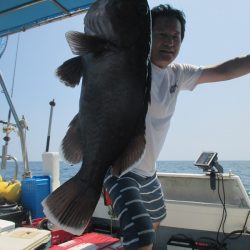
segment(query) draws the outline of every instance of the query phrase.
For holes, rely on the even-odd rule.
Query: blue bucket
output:
[[[49,176],[34,176],[31,178],[26,178],[22,180],[21,191],[21,200],[23,207],[29,210],[30,210],[32,219],[45,217],[41,203],[45,197],[46,198],[51,192],[51,177]]]

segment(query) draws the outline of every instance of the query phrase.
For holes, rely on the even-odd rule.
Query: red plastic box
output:
[[[63,230],[52,230],[51,233],[51,246],[60,244],[70,240],[74,238],[76,236],[74,235],[73,235]]]
[[[90,249],[91,244],[93,247],[93,249],[104,250],[124,250],[124,249],[121,242],[118,238],[110,237],[112,236],[96,233],[87,233],[81,236],[77,237],[76,237],[71,240],[61,244],[50,247],[51,250],[65,250],[76,249],[76,247],[81,247],[78,249],[84,249],[85,246],[87,248],[85,249]]]

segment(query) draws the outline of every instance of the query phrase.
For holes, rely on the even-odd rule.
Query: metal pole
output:
[[[6,169],[7,162],[6,158],[8,150],[8,146],[10,139],[9,134],[11,131],[11,122],[10,124],[11,116],[11,109],[9,109],[7,122],[6,125],[6,132],[5,130],[6,136],[2,139],[4,139],[5,143],[2,148],[2,156],[3,156],[1,164],[1,169]],[[12,99],[14,90],[15,76],[17,60],[18,50],[20,37],[20,33],[18,33],[18,37],[16,50],[15,59],[14,71],[12,81],[11,94],[10,96]],[[6,45],[3,51],[3,53],[6,47]],[[7,41],[8,41],[8,35],[7,37]],[[1,57],[2,53],[0,56]],[[7,46],[7,42],[6,43]]]
[[[9,95],[3,79],[0,71],[0,84],[2,88],[11,111],[17,126],[19,133],[21,145],[22,153],[24,168],[24,177],[28,177],[31,175],[29,167],[27,151],[26,145],[25,136],[24,130],[26,129],[24,126],[24,121],[19,121],[19,119]]]
[[[50,110],[50,114],[49,123],[48,132],[46,146],[46,152],[50,151],[49,150],[50,139],[51,127],[52,121],[53,109],[56,104],[54,100],[54,99],[50,102],[49,103],[51,107]]]

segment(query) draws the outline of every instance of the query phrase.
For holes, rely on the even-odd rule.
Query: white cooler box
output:
[[[8,231],[15,229],[15,224],[14,222],[0,219],[0,233]]]
[[[50,241],[51,235],[50,231],[46,230],[42,230],[34,228],[29,228],[21,227],[13,230],[9,232],[5,232],[0,234],[0,250],[5,250],[9,249],[14,250],[32,250],[44,244],[46,244]]]

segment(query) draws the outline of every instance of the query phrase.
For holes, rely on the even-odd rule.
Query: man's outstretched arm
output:
[[[232,59],[220,64],[208,66],[204,67],[204,68],[201,75],[198,80],[197,83],[205,83],[223,81],[233,79],[247,74],[250,73],[250,55],[246,55],[248,56],[239,57]]]

